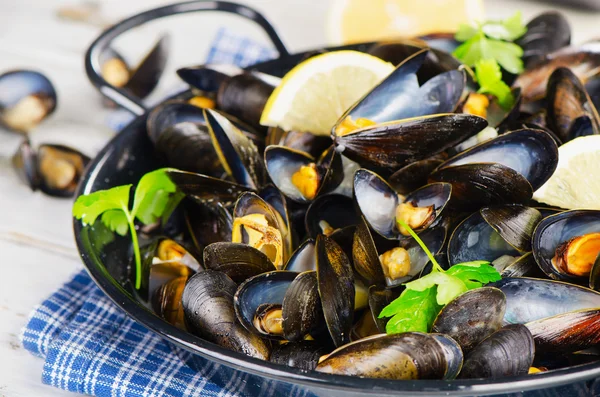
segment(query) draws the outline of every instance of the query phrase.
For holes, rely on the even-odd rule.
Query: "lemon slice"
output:
[[[467,23],[485,20],[483,0],[430,0],[426,1],[406,0],[333,0],[330,8],[328,18],[328,36],[330,43],[335,45],[405,37],[412,37],[431,33],[446,32],[455,32],[461,23]]]
[[[567,209],[591,209],[600,210],[600,135],[591,135],[577,138],[559,147],[559,160],[557,169],[549,180],[535,192],[533,198],[540,202]]]
[[[286,130],[293,130],[309,132],[318,135],[329,135],[332,128],[341,115],[353,104],[391,73],[394,68],[391,64],[371,55],[355,51],[335,51],[313,57],[299,64],[286,74],[279,85],[270,96],[263,111],[260,123],[267,126],[277,126]]]

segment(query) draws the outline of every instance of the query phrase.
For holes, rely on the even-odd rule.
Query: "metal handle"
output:
[[[102,94],[136,115],[141,115],[147,111],[141,99],[122,89],[109,84],[101,75],[100,56],[116,37],[133,28],[153,20],[178,14],[205,11],[220,11],[241,16],[256,22],[266,33],[281,57],[289,55],[288,51],[272,26],[260,13],[249,7],[231,2],[195,0],[187,2],[178,3],[149,10],[128,18],[104,31],[90,46],[85,57],[85,66],[88,77],[92,83]]]

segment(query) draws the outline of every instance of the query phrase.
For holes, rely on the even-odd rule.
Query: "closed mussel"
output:
[[[185,320],[182,302],[183,291],[188,278],[185,276],[181,276],[173,279],[164,284],[156,290],[152,297],[152,306],[155,312],[162,318],[168,322],[183,330],[186,330]]]
[[[264,273],[276,270],[273,264],[265,254],[258,250],[246,244],[226,242],[216,242],[209,245],[205,248],[203,253],[204,267],[222,272],[229,276],[235,283],[240,283],[251,277]]]
[[[230,278],[223,273],[212,270],[207,270],[197,273],[188,280],[182,296],[182,301],[187,327],[194,334],[219,345],[234,351],[265,360],[269,358],[269,346],[258,336],[245,329],[237,320],[234,308],[233,301],[237,286]]]
[[[544,60],[547,55],[557,50],[570,44],[571,36],[571,29],[567,20],[561,13],[554,11],[548,11],[537,16],[527,23],[527,30],[524,35],[517,40],[518,45],[523,49],[523,60],[527,69]]]
[[[318,363],[320,357],[328,351],[320,344],[314,341],[300,341],[298,342],[286,343],[274,347],[271,353],[270,360],[271,362],[301,369],[308,370],[314,370]]]

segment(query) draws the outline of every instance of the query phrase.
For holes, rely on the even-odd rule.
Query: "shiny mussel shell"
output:
[[[287,262],[285,266],[284,270],[292,271],[300,273],[312,270],[316,270],[315,240],[311,239],[307,239],[293,252],[290,258]]]
[[[291,283],[283,298],[282,311],[283,323],[282,321],[283,333],[286,340],[293,341],[299,341],[312,331],[317,327],[324,324],[321,303],[318,291],[318,285],[317,276],[315,271],[307,271],[298,275]]]
[[[431,158],[417,161],[409,164],[392,174],[389,178],[388,183],[400,194],[405,195],[427,184],[428,176],[438,167],[442,164],[444,160],[436,158]]]
[[[578,310],[596,308],[600,307],[600,294],[590,289],[567,283],[557,281],[518,277],[520,278],[504,278],[488,285],[500,289],[506,296],[507,307],[504,320],[508,323],[515,324],[524,324],[537,320]]]
[[[465,353],[471,350],[484,339],[502,327],[502,323],[506,308],[506,299],[502,291],[496,288],[485,287],[466,292],[448,303],[437,316],[432,327],[432,331],[448,335],[457,342]]]
[[[274,347],[270,357],[271,362],[305,370],[314,370],[318,363],[320,357],[328,351],[316,341],[300,341],[298,342],[286,343]]]
[[[571,29],[567,20],[564,15],[556,11],[549,11],[541,14],[529,21],[526,26],[527,30],[525,34],[517,40],[517,44],[523,49],[523,55],[522,57],[526,67],[528,68],[544,60],[547,55],[557,50],[570,44],[571,36]]]
[[[4,73],[0,75],[0,123],[6,127],[12,130],[25,133],[33,128],[46,117],[54,111],[57,101],[56,91],[49,79],[39,72],[28,70],[17,70]]]
[[[542,220],[535,230],[532,241],[533,253],[537,263],[545,274],[554,279],[587,284],[594,263],[600,251],[600,211],[588,210],[572,210],[550,216]]]
[[[207,245],[219,242],[227,242],[231,241],[232,233],[232,225],[233,221],[232,216],[228,210],[220,203],[214,205],[198,202],[192,199],[187,199],[182,202],[184,211],[184,218],[186,225],[187,231],[197,251],[202,252]]]
[[[310,204],[306,212],[305,221],[305,225],[307,233],[310,238],[315,238],[319,234],[324,234],[329,236],[337,230],[350,226],[354,226],[359,222],[355,207],[352,199],[338,194],[328,194],[320,197]]]
[[[525,326],[518,324],[506,326],[497,331],[484,340],[471,351],[466,357],[459,378],[467,379],[472,378],[500,378],[527,374],[533,362],[535,351],[534,341],[530,331]]]
[[[240,194],[251,189],[241,185],[205,175],[196,173],[173,170],[166,171],[168,177],[173,181],[182,192],[200,202],[205,203],[212,203],[219,202],[224,206],[228,206],[233,204]]]
[[[164,284],[159,288],[157,289],[152,298],[152,306],[155,312],[162,318],[168,322],[183,330],[186,330],[184,312],[181,298],[183,294],[184,288],[187,281],[187,277],[178,277]]]
[[[276,270],[273,264],[265,254],[258,250],[245,244],[226,242],[217,242],[209,245],[205,248],[203,253],[204,265],[207,269],[217,270],[222,272],[229,276],[235,283],[240,283],[251,277],[264,273]]]
[[[11,159],[13,167],[20,179],[30,187],[33,192],[39,187],[40,181],[40,176],[37,167],[37,155],[34,149],[33,149],[29,140],[25,139],[19,146]]]
[[[433,336],[420,333],[413,332],[390,335],[377,335],[365,338],[340,347],[331,353],[317,366],[316,370],[320,372],[374,378],[407,380],[426,379],[443,379],[448,367],[443,347]]]
[[[211,270],[205,270],[194,275],[188,280],[182,298],[187,327],[194,334],[231,350],[265,360],[269,359],[269,346],[258,336],[248,331],[237,321],[233,304],[233,299],[237,286],[230,278],[223,273]]]
[[[273,271],[266,273],[260,274],[247,280],[239,286],[235,294],[234,301],[235,312],[241,324],[249,331],[257,335],[264,337],[278,339],[282,339],[283,335],[282,322],[282,306],[286,292],[294,279],[295,279],[298,273],[285,271]],[[264,310],[268,312],[260,312]]]
[[[551,317],[541,319],[525,324],[532,334],[535,341],[537,351],[542,352],[575,352],[598,346],[600,342],[600,309],[595,308],[575,311],[561,314]]]
[[[157,85],[164,71],[167,62],[170,44],[170,35],[163,35],[131,74],[131,76],[124,88],[129,91],[135,96],[139,98],[144,98],[150,94]]]

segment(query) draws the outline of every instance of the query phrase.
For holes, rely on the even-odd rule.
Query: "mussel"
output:
[[[281,345],[275,346],[271,352],[270,361],[274,363],[285,365],[306,370],[314,370],[318,363],[319,359],[327,350],[320,344],[314,341],[300,341],[298,342],[286,343]]]
[[[337,231],[358,224],[358,217],[352,199],[338,194],[330,194],[321,196],[309,205],[306,211],[305,220],[305,226],[307,234],[311,238],[315,238],[319,234],[323,234],[330,236]],[[340,241],[336,241],[340,244]]]
[[[39,72],[28,70],[16,70],[0,74],[0,123],[7,128],[22,133],[26,133],[32,129],[55,110],[57,101],[56,91],[48,78]]]
[[[527,30],[525,34],[517,40],[517,44],[523,49],[523,60],[527,68],[531,67],[538,63],[543,61],[547,55],[557,50],[570,44],[571,36],[571,29],[567,20],[561,13],[553,11],[548,11],[537,16],[527,23]]]
[[[252,190],[244,186],[221,179],[216,178],[201,174],[176,170],[169,170],[165,173],[177,186],[182,192],[201,203],[209,204],[220,203],[226,207],[232,205],[241,193]]]
[[[182,302],[183,291],[188,278],[185,275],[171,280],[159,287],[152,296],[152,307],[157,314],[166,321],[185,331],[186,329],[185,320]]]
[[[533,321],[525,324],[533,336],[537,350],[541,352],[574,352],[584,350],[592,347],[596,347],[600,342],[600,310],[599,308],[581,310],[560,314],[554,316]]]
[[[182,303],[184,310],[186,324],[190,332],[207,340],[234,351],[265,360],[269,359],[270,349],[268,344],[258,336],[248,331],[237,321],[233,304],[233,299],[237,286],[230,278],[223,273],[212,270],[204,270],[191,277],[186,284],[182,297]]]
[[[43,144],[38,147],[36,153],[28,140],[24,140],[19,147],[12,159],[13,167],[24,182],[34,191],[39,189],[46,194],[59,197],[71,197],[74,193],[87,165],[91,161],[89,157],[74,149],[63,145]]]
[[[205,268],[220,271],[224,273],[237,283],[240,283],[254,276],[267,272],[276,271],[275,267],[269,258],[262,252],[249,245],[239,243],[223,242],[216,242],[209,245],[204,249],[203,256],[203,263]]]

